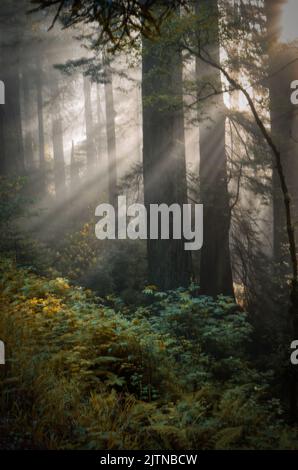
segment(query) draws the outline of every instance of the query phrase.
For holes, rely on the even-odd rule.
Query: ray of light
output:
[[[298,31],[297,27],[298,21],[298,0],[288,0],[283,9],[282,20],[281,42],[290,42],[298,40]]]

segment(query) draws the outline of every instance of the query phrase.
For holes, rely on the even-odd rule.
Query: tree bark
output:
[[[20,68],[21,50],[25,21],[25,1],[7,0],[3,0],[1,7],[0,49],[1,53],[0,61],[1,67],[1,79],[5,85],[5,104],[1,106],[0,127],[1,125],[0,135],[3,145],[1,149],[1,171],[6,174],[15,175],[21,175],[25,174],[24,155],[21,112],[20,97]],[[18,15],[15,15],[15,11],[18,11]]]
[[[75,152],[75,148],[73,140],[72,143],[71,153],[70,166],[70,183],[71,193],[75,195],[78,189],[79,183],[80,183],[79,170],[78,162],[76,161]]]
[[[291,82],[298,79],[298,48],[279,43],[281,23],[282,8],[286,2],[283,0],[278,0],[274,2],[265,0],[265,9],[267,21],[267,44],[269,63],[269,75],[268,84],[270,100],[270,111],[271,129],[272,135],[278,146],[283,159],[282,163],[292,202],[293,218],[294,222],[298,220],[298,187],[297,183],[298,177],[298,117],[296,107],[290,102],[291,86]],[[280,186],[279,177],[275,166],[273,166],[273,236],[274,258],[277,264],[281,263],[284,259],[283,245],[287,242],[285,226],[286,222],[283,204],[283,196]]]
[[[6,165],[5,148],[4,129],[4,111],[3,106],[5,105],[0,105],[0,175],[3,176],[6,174]]]
[[[182,59],[181,54],[173,45],[164,47],[156,42],[151,42],[143,37],[142,68],[143,131],[143,161],[144,183],[144,199],[148,215],[150,204],[164,203],[169,206],[175,202],[181,206],[187,202],[184,123],[182,84]],[[184,240],[175,240],[170,233],[170,240],[148,240],[147,244],[148,256],[148,269],[149,281],[162,289],[170,289],[189,285],[191,274],[191,259],[190,252],[184,250]],[[164,103],[163,98],[165,96],[174,103]],[[150,220],[148,216],[148,234],[150,230]]]
[[[2,56],[2,62],[5,66],[2,77],[5,85],[5,96],[6,100],[5,105],[2,105],[2,115],[3,135],[5,158],[4,156],[5,166],[5,172],[9,174],[24,174],[25,172],[22,128],[20,98],[20,87],[19,60],[18,53],[12,53],[12,48],[5,45]]]
[[[200,199],[204,207],[204,243],[201,251],[200,274],[200,287],[203,294],[214,296],[221,294],[234,296],[229,241],[230,214],[227,175],[227,160],[225,144],[225,128],[226,116],[222,93],[209,100],[205,100],[200,109],[203,115],[199,125],[200,133]],[[220,72],[210,65],[197,59],[196,64],[196,70],[199,89],[210,82],[218,90],[222,89],[221,77]],[[206,48],[210,56],[218,64],[220,60],[220,49],[217,20],[212,36],[212,44],[209,37]],[[196,7],[197,13],[218,18],[217,0],[199,0]]]
[[[292,81],[297,80],[298,74],[298,48],[280,44],[281,21],[282,9],[287,0],[278,0],[274,2],[265,0],[265,10],[267,21],[267,47],[269,62],[269,76],[268,83],[270,103],[271,132],[273,140],[277,143],[276,155],[279,154],[279,158],[273,168],[273,224],[274,256],[275,262],[284,268],[284,260],[290,261],[292,268],[292,276],[289,311],[291,322],[290,334],[292,335],[291,340],[298,338],[298,298],[297,238],[294,227],[298,219],[298,187],[297,183],[298,177],[298,118],[296,110],[290,99]],[[298,417],[297,394],[298,375],[296,366],[291,365],[289,372],[289,400],[290,416],[293,422],[297,422]],[[287,257],[283,247],[289,242],[289,251]]]
[[[54,168],[54,177],[55,191],[57,199],[62,198],[66,196],[65,167],[64,157],[63,136],[63,129],[60,106],[59,86],[58,79],[54,71],[51,77],[52,105],[51,103],[52,123],[52,136],[53,146]]]
[[[98,163],[101,162],[102,158],[102,142],[103,130],[102,126],[103,126],[102,112],[101,99],[100,89],[100,85],[98,82],[96,85],[96,101],[97,107],[96,105],[97,115],[97,131],[96,136],[97,136],[96,140],[97,152],[97,157]]]
[[[94,132],[92,111],[91,96],[91,84],[89,78],[84,76],[84,96],[85,112],[86,134],[86,138],[87,166],[88,170],[92,172],[96,161],[95,149],[94,138],[93,132]]]
[[[116,141],[115,118],[114,97],[113,90],[112,75],[111,70],[109,64],[105,64],[105,76],[106,80],[104,85],[105,91],[106,122],[107,141],[108,161],[108,168],[109,190],[109,201],[117,211],[117,171],[116,148]]]
[[[46,188],[45,161],[45,150],[44,127],[43,102],[43,90],[42,75],[43,71],[41,62],[38,65],[39,68],[36,71],[36,80],[37,102],[38,131],[39,155],[40,183],[41,181],[41,191],[44,192]]]
[[[25,165],[28,170],[32,169],[34,165],[33,145],[32,124],[32,112],[33,108],[32,95],[32,70],[29,70],[27,66],[25,65],[23,66],[22,77],[23,92],[24,112],[23,134],[24,142],[24,147]]]

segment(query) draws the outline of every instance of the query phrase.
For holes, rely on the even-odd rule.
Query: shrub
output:
[[[150,289],[151,303],[138,308],[129,309],[117,301],[117,311],[111,307],[111,302],[96,298],[90,291],[71,286],[64,278],[48,279],[18,268],[10,261],[2,260],[0,267],[1,278],[0,295],[2,310],[0,318],[1,337],[7,345],[8,366],[2,372],[0,388],[1,397],[0,404],[1,410],[0,431],[7,434],[2,446],[13,448],[82,449],[168,449],[261,448],[296,447],[297,432],[288,428],[282,420],[282,411],[279,401],[270,396],[268,377],[261,374],[252,367],[245,349],[251,330],[244,313],[240,311],[230,299],[222,298],[212,300],[205,297],[193,297],[191,289],[165,293]]]

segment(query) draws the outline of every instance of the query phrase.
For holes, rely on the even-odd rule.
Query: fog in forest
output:
[[[258,420],[251,410],[242,409],[243,418],[228,418],[218,410],[231,408],[231,402],[248,403],[253,395],[252,409],[259,407],[264,423],[274,421],[272,442],[266,432],[259,438],[268,447],[284,431],[292,449],[291,425],[298,420],[297,373],[290,366],[291,342],[298,338],[298,4],[296,0],[177,0],[169,2],[160,1],[2,0],[0,10],[0,82],[3,83],[5,104],[0,105],[0,270],[8,285],[3,302],[17,320],[26,316],[33,339],[47,325],[41,312],[56,318],[52,331],[75,326],[69,351],[64,343],[55,340],[55,355],[62,343],[66,357],[50,365],[55,370],[78,371],[70,364],[77,353],[83,364],[74,380],[84,376],[84,406],[94,391],[97,393],[88,424],[77,424],[87,430],[88,440],[95,410],[105,409],[101,401],[107,392],[111,404],[122,392],[146,405],[161,407],[167,417],[170,408],[164,409],[165,403],[174,403],[176,421],[166,420],[167,439],[159,441],[160,430],[151,428],[158,419],[150,417],[150,437],[143,446],[187,446],[186,436],[194,434],[203,447],[256,447],[253,435],[258,432]],[[164,240],[159,227],[158,236],[146,239],[96,239],[96,207],[101,204],[112,204],[116,213],[115,226],[119,229],[118,196],[126,196],[128,205],[203,205],[203,246],[199,250],[185,251],[185,236],[175,237],[175,228]],[[211,412],[217,440],[205,435],[198,416],[180,414],[189,399],[191,410],[216,402]],[[111,430],[100,429],[91,448],[133,448],[130,430],[115,443],[109,434],[107,445],[101,435]],[[59,430],[52,441],[29,433],[37,446],[59,448]],[[78,338],[85,320],[91,346],[86,355]],[[246,440],[244,422],[250,412],[253,415]],[[4,319],[0,326],[11,339],[9,320]],[[228,396],[215,396],[222,385]],[[31,354],[42,358],[43,346]],[[65,400],[64,384],[57,386]],[[147,217],[148,234],[154,223]],[[177,433],[181,422],[186,435]],[[240,393],[235,400],[228,394]]]

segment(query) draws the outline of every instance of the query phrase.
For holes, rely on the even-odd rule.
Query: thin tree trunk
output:
[[[25,165],[29,170],[33,168],[34,163],[33,148],[32,122],[32,94],[31,85],[32,71],[30,71],[26,65],[23,67],[22,80],[23,90],[24,112],[24,122],[23,126],[24,144]]]
[[[75,194],[78,189],[79,181],[80,180],[79,175],[79,170],[78,163],[76,162],[74,141],[72,141],[71,155],[70,164],[70,182],[71,194]]]
[[[94,130],[93,125],[92,106],[91,101],[91,84],[89,78],[84,76],[84,94],[85,112],[86,134],[86,140],[87,144],[86,148],[87,154],[87,165],[88,169],[92,172],[92,170],[95,164],[96,159],[95,150],[94,138],[93,133]]]
[[[52,110],[52,135],[53,145],[54,167],[54,180],[56,197],[60,200],[62,198],[66,196],[65,169],[64,155],[63,138],[63,129],[60,106],[59,85],[57,76],[53,72],[51,81],[52,93],[52,98],[53,102],[51,106]]]
[[[6,164],[5,149],[4,130],[4,113],[3,106],[5,105],[0,105],[0,175],[3,176],[6,174]]]
[[[5,142],[4,131],[5,127],[4,114],[5,101],[6,93],[5,84],[3,81],[3,77],[1,77],[2,81],[1,87],[1,91],[3,91],[3,98],[4,98],[2,102],[4,104],[0,104],[0,176],[4,176],[6,173],[7,168],[6,167]],[[0,44],[1,48],[0,49],[1,53],[0,60],[0,65],[1,71],[3,67],[2,58],[2,44]]]
[[[141,132],[142,134],[141,114],[141,104],[140,89],[138,84],[136,87],[136,134],[137,142],[136,140],[137,152],[137,161],[141,163],[142,163],[143,154],[142,151],[142,137]]]
[[[39,68],[36,72],[36,79],[37,101],[38,130],[39,154],[39,163],[40,175],[41,191],[44,192],[46,188],[45,162],[45,150],[44,127],[43,104],[42,76],[42,66],[43,65],[39,64]]]
[[[96,132],[97,137],[96,141],[97,147],[97,158],[98,162],[101,162],[102,158],[102,133],[103,135],[102,128],[103,124],[102,113],[101,101],[100,90],[100,85],[98,82],[96,85],[96,96],[97,124],[97,134]]]
[[[108,168],[109,190],[109,201],[113,206],[116,211],[117,207],[117,171],[116,148],[116,141],[115,118],[114,100],[112,79],[112,75],[110,67],[107,63],[105,69],[106,80],[104,85],[105,89],[106,120],[107,143],[108,159]]]

